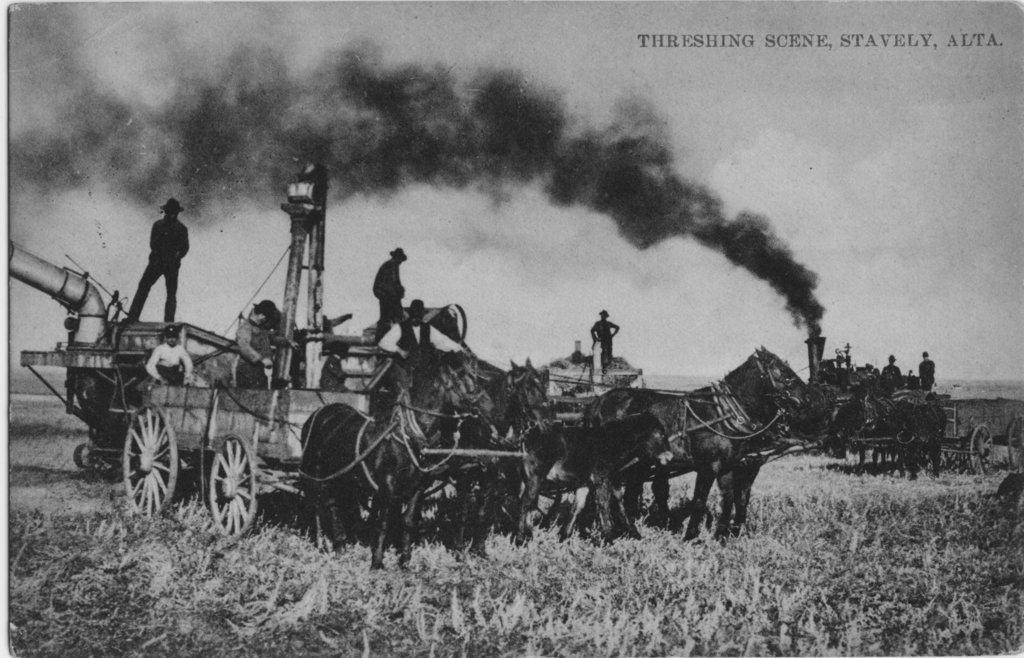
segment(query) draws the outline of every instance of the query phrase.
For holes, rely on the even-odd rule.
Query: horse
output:
[[[522,541],[528,540],[531,530],[529,518],[541,492],[552,496],[567,490],[576,490],[576,501],[571,517],[559,533],[564,540],[573,532],[590,492],[594,493],[597,513],[598,537],[603,544],[609,542],[614,536],[613,515],[630,537],[639,538],[639,532],[624,511],[621,499],[614,485],[615,478],[635,470],[645,470],[653,463],[666,463],[671,457],[667,433],[662,423],[652,413],[640,413],[613,420],[599,427],[564,427],[557,423],[548,428],[538,428],[525,436],[524,447],[532,479],[528,479],[521,499],[518,538]]]
[[[480,556],[486,556],[485,541],[487,535],[495,526],[508,527],[502,520],[507,519],[517,542],[522,543],[522,534],[518,531],[517,512],[510,503],[517,500],[520,509],[532,490],[531,484],[538,479],[534,466],[523,449],[523,437],[535,431],[548,431],[554,418],[554,411],[547,398],[547,372],[537,371],[528,358],[522,367],[510,361],[510,370],[503,372],[494,368],[500,376],[480,377],[494,404],[491,414],[469,419],[463,424],[463,433],[477,432],[476,446],[495,452],[496,457],[489,457],[486,452],[478,453],[474,462],[464,463],[449,475],[455,486],[455,497],[462,505],[461,521],[456,530],[456,545]]]
[[[859,455],[858,467],[863,468],[866,458],[866,444],[855,439],[882,439],[886,444],[874,444],[873,461],[877,465],[880,457],[883,464],[889,450],[901,475],[909,474],[910,479],[916,478],[922,459],[931,461],[933,475],[938,475],[941,455],[941,441],[946,423],[945,411],[921,391],[897,391],[892,397],[878,396],[867,390],[863,390],[838,408],[830,424],[826,439],[836,453],[842,454],[855,448]]]
[[[383,568],[384,553],[391,531],[398,531],[399,565],[405,566],[411,557],[412,537],[419,515],[421,501],[430,483],[451,473],[453,452],[432,462],[422,451],[426,448],[454,450],[459,447],[473,448],[488,432],[482,423],[464,435],[460,430],[467,419],[490,416],[494,409],[493,402],[463,358],[457,355],[444,358],[433,370],[437,376],[395,377],[399,392],[389,414],[379,419],[364,415],[348,405],[337,403],[320,408],[308,418],[302,429],[303,458],[300,467],[303,488],[335,550],[339,551],[351,539],[360,505],[372,498],[371,521],[375,534],[370,568]]]
[[[530,530],[524,523],[522,510],[529,509],[537,497],[543,475],[539,472],[540,465],[531,451],[526,449],[526,444],[535,445],[546,442],[556,429],[554,410],[547,396],[548,371],[536,370],[528,357],[523,367],[510,360],[511,369],[488,388],[495,403],[494,425],[499,435],[505,437],[506,443],[512,440],[521,454],[521,459],[501,460],[492,474],[497,489],[505,493],[504,502],[516,501],[516,508],[510,509],[508,504],[492,511],[490,518],[492,523],[498,523],[499,516],[508,519],[512,525],[510,529],[516,542],[522,544],[529,538]]]
[[[690,540],[699,536],[701,520],[707,512],[706,501],[712,485],[716,480],[722,495],[721,510],[715,534],[718,538],[738,534],[746,520],[751,488],[768,455],[803,442],[788,439],[787,410],[798,395],[800,380],[785,361],[761,347],[719,383],[683,394],[639,389],[615,389],[597,399],[585,413],[585,423],[598,427],[629,414],[649,412],[660,420],[669,434],[672,460],[647,472],[626,480],[626,512],[634,516],[639,513],[639,501],[644,481],[652,480],[655,516],[667,521],[669,478],[696,471],[697,477],[692,503],[694,508],[683,539]]]

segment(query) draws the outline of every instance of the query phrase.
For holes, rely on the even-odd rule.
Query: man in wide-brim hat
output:
[[[180,263],[189,250],[188,230],[178,219],[178,214],[184,209],[178,201],[172,197],[159,208],[165,216],[153,224],[150,239],[150,252],[148,264],[142,276],[128,312],[127,321],[133,322],[138,320],[152,287],[160,277],[164,277],[167,293],[164,312],[164,322],[173,322],[176,311],[176,296]]]
[[[390,252],[390,258],[381,265],[376,275],[373,286],[373,294],[378,299],[380,307],[380,314],[375,333],[374,342],[378,343],[392,325],[402,321],[404,314],[402,307],[402,301],[405,291],[400,279],[399,267],[407,258],[402,248],[398,247]]]
[[[599,314],[601,319],[594,324],[591,329],[591,335],[594,345],[600,344],[601,348],[601,361],[602,371],[606,371],[611,364],[613,356],[613,338],[619,331],[619,326],[613,323],[608,320],[609,314],[606,310],[601,310]]]

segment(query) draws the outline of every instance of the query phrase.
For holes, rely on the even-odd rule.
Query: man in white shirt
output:
[[[192,360],[186,350],[179,343],[178,327],[172,325],[165,328],[164,333],[164,342],[156,347],[153,351],[145,366],[147,373],[157,381],[174,385],[181,385],[192,380],[193,366]]]
[[[423,318],[425,311],[424,303],[418,299],[414,299],[411,303],[409,309],[409,317],[405,320],[392,326],[380,340],[378,347],[386,351],[399,354],[403,359],[408,359],[410,355],[422,352],[424,347],[429,346],[443,352],[463,352],[463,347],[439,331],[433,330],[431,326],[423,322]]]

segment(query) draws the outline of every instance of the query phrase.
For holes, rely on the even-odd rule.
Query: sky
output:
[[[373,274],[397,245],[409,255],[400,272],[408,295],[434,307],[458,302],[469,315],[467,342],[487,360],[543,363],[569,354],[604,308],[621,328],[615,352],[649,373],[721,377],[763,344],[806,375],[806,337],[815,328],[827,337],[826,353],[849,342],[855,363],[882,365],[890,353],[906,371],[929,350],[939,378],[1024,379],[1024,185],[1022,7],[1006,2],[603,3],[93,3],[12,5],[8,17],[8,227],[11,240],[55,264],[72,266],[69,256],[106,288],[131,297],[147,261],[149,228],[170,195],[181,201],[192,244],[179,275],[178,320],[233,336],[233,322],[254,296],[282,302],[288,218],[279,208],[288,182],[309,159],[325,162],[331,170],[324,310],[356,316],[340,330],[355,332],[377,320]],[[62,308],[20,281],[9,283],[9,357],[16,368],[20,349],[50,349],[65,338]],[[639,35],[751,35],[751,47],[642,47]],[[781,35],[824,35],[825,47],[768,47]],[[164,283],[156,283],[142,319],[161,320]],[[843,35],[874,35],[877,46],[843,47]],[[882,46],[882,34],[904,38],[927,46]]]

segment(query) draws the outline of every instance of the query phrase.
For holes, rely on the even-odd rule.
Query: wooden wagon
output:
[[[568,425],[575,425],[582,422],[585,409],[599,396],[614,388],[645,387],[642,369],[635,368],[622,358],[614,358],[610,367],[603,371],[600,366],[600,353],[596,351],[590,355],[582,355],[580,341],[576,341],[574,355],[553,361],[545,367],[548,373],[548,395],[553,407],[557,419]]]
[[[994,445],[1006,446],[1006,463],[1009,468],[1018,472],[1024,471],[1024,401],[1000,398],[990,399],[950,399],[943,404],[947,419],[942,448],[943,466],[952,469],[969,471],[976,474],[985,472],[993,466],[995,452]]]
[[[334,336],[334,322],[322,315],[327,170],[318,165],[309,167],[288,187],[287,202],[280,207],[289,215],[290,242],[281,321],[276,328],[280,346],[275,355],[269,389],[244,389],[233,386],[233,367],[240,350],[234,341],[188,323],[175,324],[182,344],[194,363],[195,386],[156,385],[146,377],[145,360],[160,343],[169,323],[121,321],[122,301],[118,292],[109,293],[86,273],[59,267],[12,243],[8,246],[11,276],[50,296],[67,309],[68,341],[49,351],[22,351],[21,360],[64,404],[66,412],[80,418],[89,429],[89,441],[77,447],[73,458],[80,467],[109,471],[120,468],[132,510],[152,515],[174,501],[183,474],[195,475],[217,524],[230,535],[244,532],[256,518],[258,494],[276,490],[297,492],[302,451],[300,428],[315,410],[330,403],[344,403],[369,416],[372,404],[388,402],[377,395],[391,360],[374,345],[375,324],[359,335]],[[466,315],[460,306],[454,304],[428,309],[423,320],[456,341],[466,338]],[[48,383],[35,367],[59,367],[66,371],[63,393]],[[297,325],[301,287],[306,287],[306,326]]]

